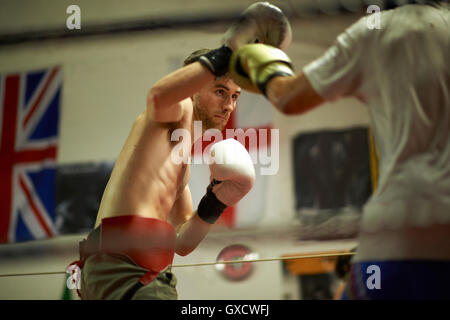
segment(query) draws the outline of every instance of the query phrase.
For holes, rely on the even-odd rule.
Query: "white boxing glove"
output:
[[[253,163],[251,158],[244,146],[234,139],[226,139],[215,144],[211,147],[209,155],[210,159],[211,182],[207,189],[207,193],[201,200],[197,211],[200,218],[209,223],[215,223],[226,207],[235,205],[238,202],[250,191],[254,184],[255,178],[255,172]]]

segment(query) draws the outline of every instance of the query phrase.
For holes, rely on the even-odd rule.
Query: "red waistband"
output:
[[[130,257],[137,265],[154,272],[160,272],[173,262],[176,234],[175,229],[169,223],[156,219],[130,215],[103,219],[101,224],[100,251],[114,253],[122,253]]]

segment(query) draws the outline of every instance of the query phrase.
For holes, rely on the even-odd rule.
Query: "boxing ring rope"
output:
[[[292,256],[288,256],[276,258],[245,259],[241,259],[224,261],[220,261],[199,263],[184,264],[168,265],[172,268],[193,267],[208,266],[218,265],[233,264],[265,262],[282,261],[297,260],[301,259],[320,258],[326,258],[344,256],[350,256],[355,254],[355,252],[349,251],[344,251],[342,252],[331,253],[309,254],[305,254]],[[22,273],[0,274],[0,278],[20,276],[33,276],[48,275],[67,274],[67,271],[55,271],[53,272]]]
[[[332,257],[345,256],[354,255],[354,252],[349,252],[345,252],[337,253],[330,253],[306,255],[300,255],[275,258],[248,259],[234,260],[226,261],[208,262],[204,263],[184,264],[172,265],[173,268],[178,267],[188,267],[207,266],[211,265],[234,264],[240,263],[259,262],[283,261],[294,260],[314,258],[325,258]]]

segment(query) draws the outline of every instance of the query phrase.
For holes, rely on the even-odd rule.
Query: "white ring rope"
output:
[[[342,252],[338,253],[332,253],[312,254],[308,255],[308,254],[275,258],[251,259],[232,260],[226,261],[221,261],[200,263],[184,264],[168,265],[172,268],[187,267],[192,267],[207,266],[227,264],[234,264],[245,263],[260,262],[283,261],[300,259],[319,258],[333,257],[354,255],[354,252]],[[46,275],[65,274],[68,272],[64,271],[56,271],[54,272],[23,273],[7,274],[0,274],[0,278],[3,277],[28,276]]]

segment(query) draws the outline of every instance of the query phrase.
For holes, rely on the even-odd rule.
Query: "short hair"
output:
[[[198,61],[199,57],[206,54],[212,50],[210,49],[203,48],[205,49],[200,49],[193,52],[184,60],[183,66],[186,66],[197,61]]]

